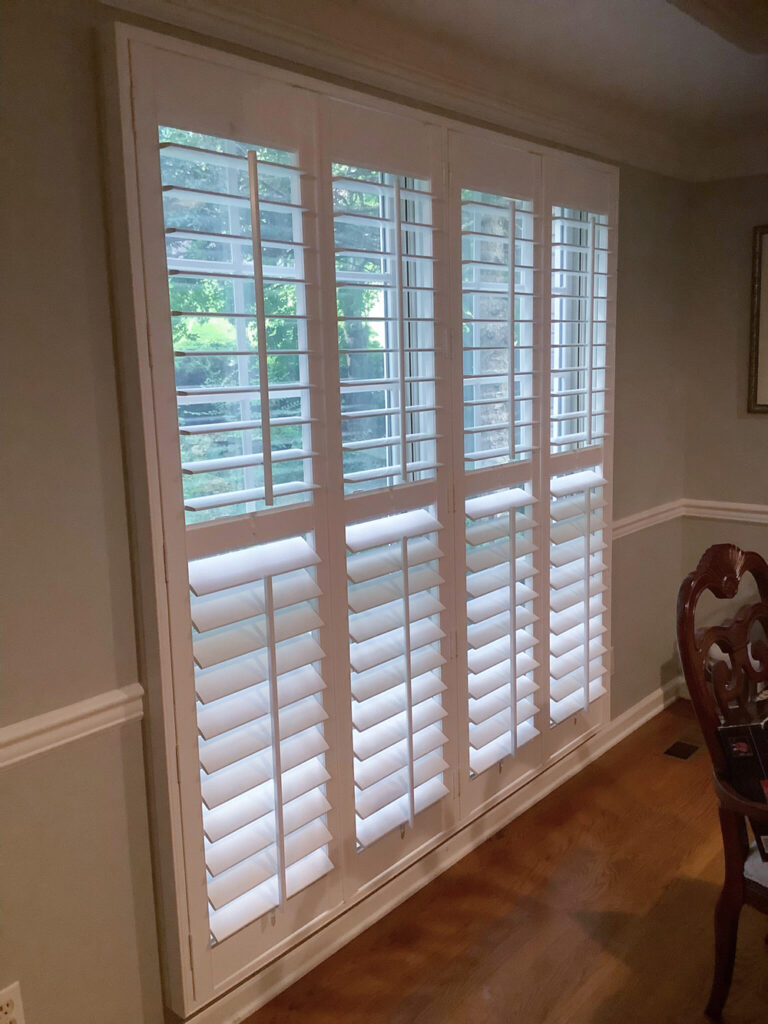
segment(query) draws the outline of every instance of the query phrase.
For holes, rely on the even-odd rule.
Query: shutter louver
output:
[[[605,606],[603,602],[605,565],[602,555],[606,548],[603,517],[605,480],[599,467],[552,477],[550,488],[550,584],[553,592],[550,607],[550,717],[553,724],[558,724],[604,694],[603,677],[607,670],[603,659],[607,652],[603,643]]]
[[[333,195],[344,484],[347,493],[434,478],[437,469],[432,198],[428,181],[337,164],[333,166]]]
[[[534,447],[533,392],[533,328],[534,270],[533,207],[529,202],[463,188],[461,193],[462,259],[462,314],[464,377],[464,467],[471,471],[530,458]]]
[[[417,509],[347,526],[349,622],[355,788],[356,831],[359,847],[367,847],[395,828],[413,824],[415,814],[441,799],[448,791],[442,776],[448,766],[441,753],[447,740],[439,725],[446,714],[440,694],[446,689],[441,677],[443,631],[438,586],[440,582],[437,536],[442,527],[430,509]]]
[[[249,146],[231,140],[206,138],[161,127],[160,153],[185,511],[188,523],[309,500],[313,488],[309,364],[303,219],[308,212],[302,205],[302,175],[295,153]]]
[[[466,499],[467,617],[470,767],[474,776],[481,773],[516,751],[539,734],[533,719],[538,710],[533,696],[538,689],[532,673],[539,666],[533,654],[537,641],[533,631],[537,618],[533,610],[535,570],[530,557],[535,553],[533,508],[534,502],[529,487],[514,487]]]

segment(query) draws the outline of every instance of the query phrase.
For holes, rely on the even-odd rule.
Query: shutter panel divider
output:
[[[249,203],[252,233],[253,254],[253,268],[255,284],[255,298],[258,340],[259,389],[260,399],[262,442],[264,461],[264,498],[266,507],[272,506],[274,502],[272,471],[272,456],[268,368],[266,348],[267,344],[267,335],[265,314],[260,213],[258,157],[256,150],[249,150],[248,155],[249,185],[250,199]],[[281,899],[284,893],[284,872],[281,867]]]

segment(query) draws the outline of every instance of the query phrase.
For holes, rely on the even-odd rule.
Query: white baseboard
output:
[[[125,687],[116,688],[56,710],[26,719],[0,728],[0,769],[18,763],[79,739],[143,717],[143,689],[140,684],[136,683]]]
[[[396,877],[291,950],[206,1008],[189,1018],[195,1024],[241,1024],[253,1013],[478,846],[652,718],[681,695],[682,678],[676,678],[640,701],[534,779],[450,837]]]

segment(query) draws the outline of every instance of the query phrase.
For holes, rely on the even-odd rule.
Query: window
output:
[[[187,1014],[276,957],[381,886],[591,734],[607,716],[609,645],[611,380],[616,179],[612,169],[335,90],[300,78],[140,34],[131,45],[133,77],[122,102],[130,139],[127,167],[135,220],[132,236],[149,532],[155,569],[151,594],[164,734],[174,749],[168,843],[177,900],[162,912],[178,961],[169,968],[174,1009]]]

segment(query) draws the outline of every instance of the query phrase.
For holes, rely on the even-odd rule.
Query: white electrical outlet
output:
[[[9,986],[0,991],[0,1024],[25,1024],[24,1012],[22,1003],[20,986],[18,982],[14,982]]]

